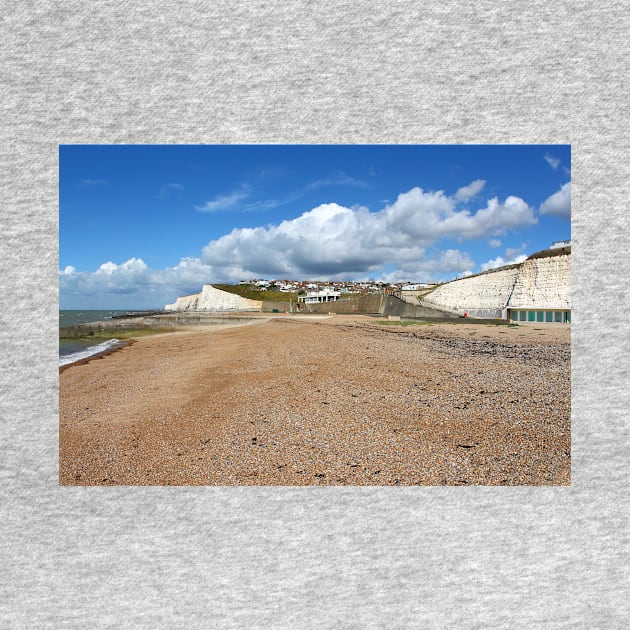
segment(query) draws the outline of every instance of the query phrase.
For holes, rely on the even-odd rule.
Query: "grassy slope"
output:
[[[294,303],[297,301],[297,292],[265,291],[254,290],[251,285],[240,285],[212,284],[217,289],[238,295],[244,298],[255,300],[283,302],[289,303],[291,297]]]

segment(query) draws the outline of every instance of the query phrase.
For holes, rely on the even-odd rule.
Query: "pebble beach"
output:
[[[320,318],[279,317],[263,319],[251,325],[209,330],[190,330],[142,338],[110,354],[64,368],[59,374],[59,480],[62,485],[271,485],[275,486],[506,485],[569,485],[571,464],[570,407],[570,328],[564,325],[516,326],[464,323],[402,326],[397,322],[380,323],[368,316],[335,316]]]

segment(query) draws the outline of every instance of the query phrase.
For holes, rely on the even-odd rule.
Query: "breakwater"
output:
[[[262,319],[260,317],[250,316],[210,314],[198,312],[175,312],[167,314],[161,313],[151,315],[135,315],[131,317],[121,317],[97,322],[85,323],[59,328],[59,338],[70,339],[92,337],[111,334],[116,331],[147,329],[170,329],[174,330],[194,326],[240,325],[253,323]]]

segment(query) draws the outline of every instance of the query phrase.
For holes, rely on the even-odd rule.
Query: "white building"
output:
[[[311,291],[303,295],[298,295],[298,303],[310,304],[315,303],[330,302],[339,300],[341,294],[339,291],[335,291],[329,288],[325,288],[318,291]]]
[[[416,291],[425,289],[430,288],[437,285],[433,284],[427,283],[417,283],[415,284],[408,284],[402,287],[402,291]]]
[[[549,249],[556,249],[558,248],[571,246],[571,240],[558,240],[560,241],[555,241],[551,244]]]

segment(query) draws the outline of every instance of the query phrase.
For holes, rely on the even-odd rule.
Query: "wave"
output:
[[[110,339],[100,344],[88,347],[80,351],[64,355],[59,357],[59,367],[74,363],[111,349],[121,344],[120,340],[116,339]]]

